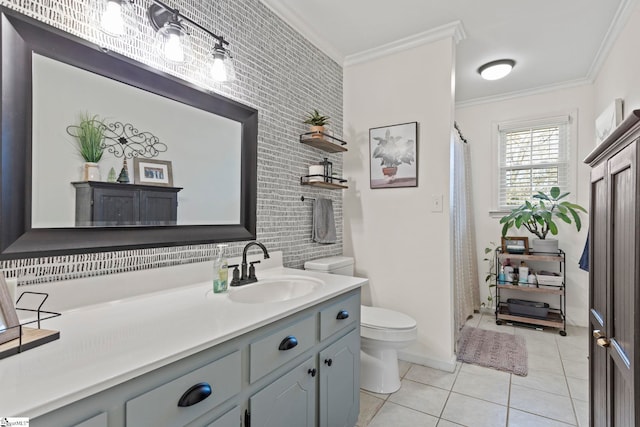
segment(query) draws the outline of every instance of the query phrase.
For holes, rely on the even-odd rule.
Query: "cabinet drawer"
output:
[[[106,412],[103,412],[85,421],[75,425],[74,427],[108,427],[107,421],[108,421]]]
[[[207,427],[238,427],[241,421],[240,408],[236,406],[234,408],[217,419],[212,423],[207,425]]]
[[[315,316],[310,316],[279,330],[260,340],[255,342],[250,345],[250,383],[254,382],[298,355],[311,348],[315,343],[316,327]],[[291,347],[293,340],[298,343]],[[288,338],[290,346],[286,345]]]
[[[240,351],[233,353],[152,390],[126,402],[126,423],[131,426],[172,425],[185,425],[241,391],[241,364]],[[210,386],[211,394],[199,402],[185,407],[178,406],[178,402],[188,389],[203,382]]]
[[[334,304],[324,309],[320,313],[320,339],[321,341],[332,335],[336,332],[358,321],[360,312],[360,300],[358,295],[353,295]]]

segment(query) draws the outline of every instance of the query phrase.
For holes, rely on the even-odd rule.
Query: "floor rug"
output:
[[[527,354],[525,341],[524,337],[511,334],[492,331],[466,326],[462,330],[458,342],[458,349],[457,360],[467,363],[474,364],[512,373],[521,376],[526,376],[528,372]]]

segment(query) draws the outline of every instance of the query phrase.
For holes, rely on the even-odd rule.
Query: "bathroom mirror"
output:
[[[0,258],[5,259],[126,249],[255,239],[256,220],[257,110],[215,94],[208,93],[191,84],[115,53],[105,53],[97,46],[3,8],[1,21],[2,53],[2,161],[0,188]],[[96,114],[115,122],[129,123],[141,131],[149,131],[167,147],[150,161],[173,165],[173,186],[179,187],[177,220],[169,226],[132,224],[86,224],[75,226],[76,202],[73,181],[80,181],[82,161],[76,153],[66,129],[80,113]],[[105,152],[101,181],[105,181],[110,167],[121,169],[123,160]],[[134,182],[133,159],[128,158],[129,178]],[[83,93],[113,95],[95,96],[83,101]],[[107,103],[95,103],[101,97]]]

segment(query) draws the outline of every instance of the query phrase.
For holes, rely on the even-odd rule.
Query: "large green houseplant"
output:
[[[550,232],[554,236],[558,234],[558,227],[556,222],[558,219],[568,224],[574,223],[579,232],[582,224],[580,217],[581,212],[587,213],[585,208],[577,204],[562,200],[570,194],[569,192],[562,193],[559,187],[552,187],[548,193],[539,192],[532,197],[537,200],[533,202],[528,201],[514,209],[507,215],[501,218],[500,223],[503,224],[502,231],[502,237],[506,236],[507,232],[513,227],[517,229],[523,227],[536,236],[540,241],[551,240],[546,238]],[[541,243],[534,238],[533,244],[534,250]],[[541,251],[548,252],[554,252],[554,249]],[[554,247],[557,252],[557,240]]]

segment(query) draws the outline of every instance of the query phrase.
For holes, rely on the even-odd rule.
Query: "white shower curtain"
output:
[[[473,207],[472,198],[472,184],[469,147],[460,134],[456,124],[456,129],[452,132],[451,155],[451,198],[452,202],[451,219],[453,234],[454,309],[455,337],[457,341],[459,331],[463,327],[466,320],[473,314],[474,310],[479,310],[480,302]]]

